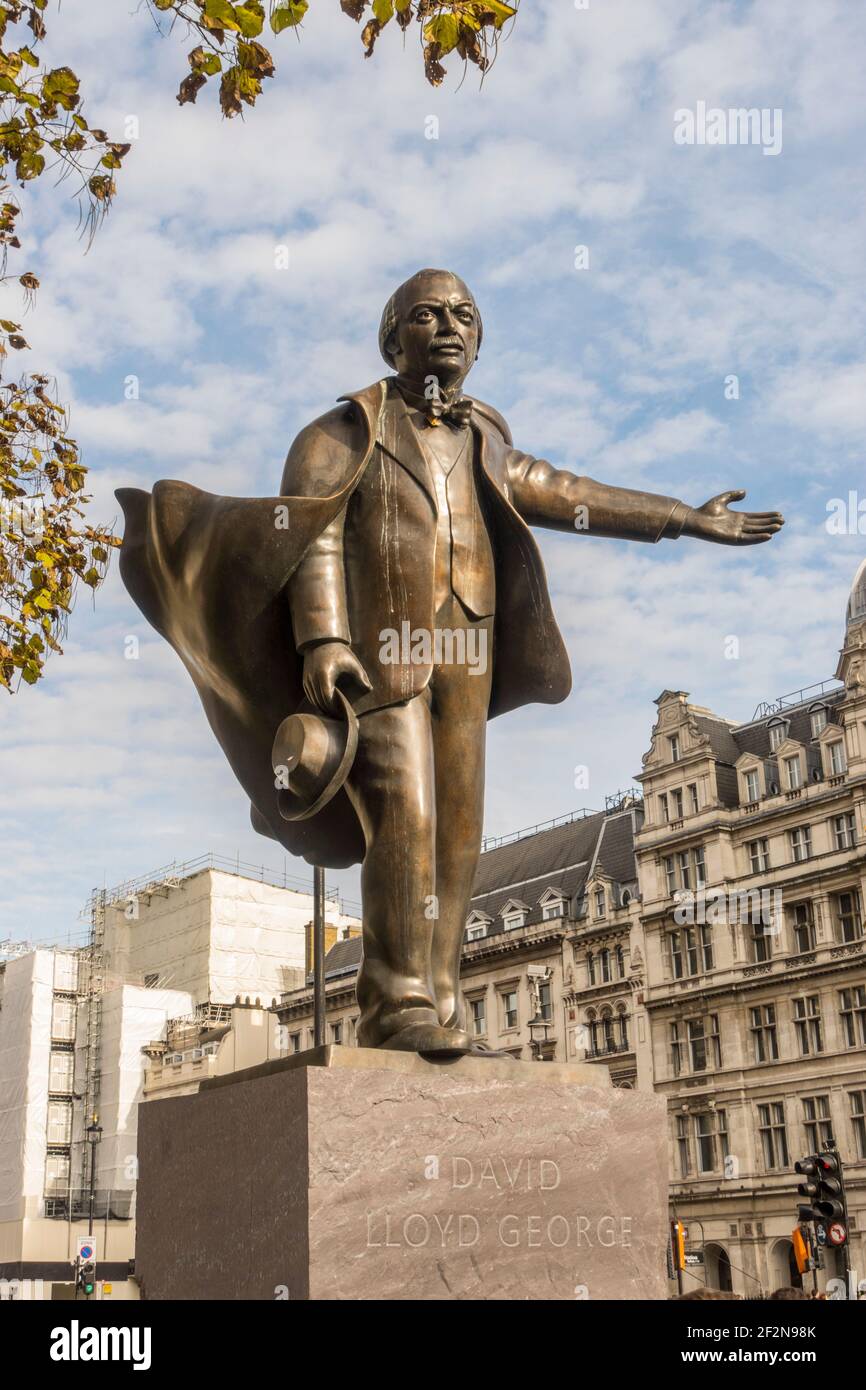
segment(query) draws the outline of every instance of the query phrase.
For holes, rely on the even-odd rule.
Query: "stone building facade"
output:
[[[851,1266],[866,1280],[866,942],[863,925],[866,858],[866,562],[853,582],[836,680],[758,708],[755,719],[739,726],[690,701],[686,692],[666,691],[659,697],[651,744],[638,778],[644,795],[617,796],[604,812],[582,813],[484,845],[464,942],[462,976],[470,1029],[479,1042],[526,1060],[589,1060],[607,1068],[615,1085],[657,1089],[668,1102],[672,1215],[685,1222],[688,1250],[704,1255],[684,1276],[686,1287],[701,1282],[755,1297],[798,1279],[790,1261],[798,1201],[793,1162],[835,1138],[844,1161],[849,1205]],[[353,1044],[357,1009],[353,992],[361,944],[355,939],[335,944],[326,961],[328,1041]],[[310,978],[303,987],[284,995],[277,1009],[288,1049],[298,1051],[313,1044]],[[827,1249],[819,1286],[844,1273],[840,1254]]]

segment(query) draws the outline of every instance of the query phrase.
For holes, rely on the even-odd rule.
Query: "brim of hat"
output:
[[[278,805],[281,818],[290,821],[299,821],[313,817],[330,801],[344,783],[354,761],[358,743],[358,719],[352,706],[342,690],[337,687],[336,692],[343,707],[345,718],[346,738],[339,764],[323,789],[311,804],[294,795],[290,790],[283,789],[278,792]]]

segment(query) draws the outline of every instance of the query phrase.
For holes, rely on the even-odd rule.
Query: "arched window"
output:
[[[596,982],[595,979],[595,960],[592,952],[587,952],[586,961],[587,966],[588,982],[590,986],[594,986]]]

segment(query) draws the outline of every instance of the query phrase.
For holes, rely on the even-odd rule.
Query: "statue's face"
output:
[[[429,376],[435,376],[446,389],[460,383],[468,373],[476,358],[478,347],[478,319],[474,300],[466,285],[457,277],[445,272],[414,276],[403,289],[398,306],[399,317],[396,332],[397,345],[393,353],[396,370],[420,382]]]

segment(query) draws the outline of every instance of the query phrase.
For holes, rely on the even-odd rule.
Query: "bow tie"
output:
[[[431,427],[438,427],[443,421],[456,431],[469,426],[472,418],[473,404],[471,398],[463,396],[447,402],[440,398],[430,399],[409,384],[398,380],[398,388],[406,403],[424,415],[427,425]]]

